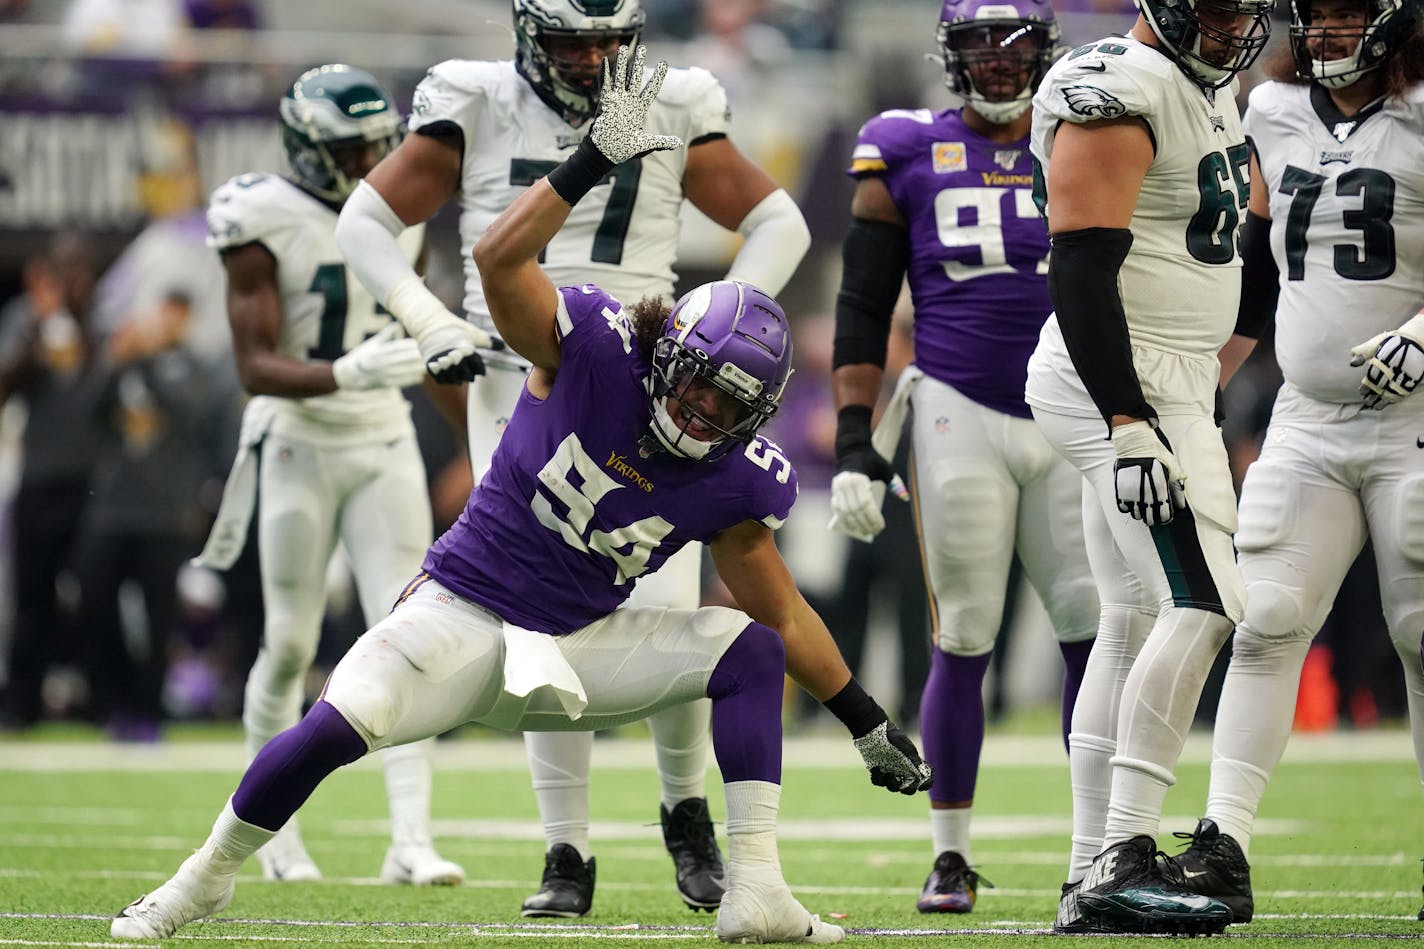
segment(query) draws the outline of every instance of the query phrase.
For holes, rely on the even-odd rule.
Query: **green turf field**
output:
[[[593,832],[600,873],[594,910],[584,921],[520,921],[519,903],[536,888],[544,852],[519,741],[476,733],[439,743],[434,809],[441,853],[462,863],[471,879],[459,889],[383,888],[375,880],[386,844],[381,772],[368,760],[330,778],[301,813],[307,845],[328,878],[317,884],[269,884],[250,862],[222,918],[185,927],[177,939],[215,946],[467,943],[532,947],[711,944],[711,916],[691,913],[677,901],[656,825],[657,786],[646,738],[600,741],[595,750]],[[924,800],[892,796],[870,786],[848,741],[833,732],[788,739],[780,846],[786,877],[806,907],[849,928],[849,944],[903,946],[1034,946],[1064,939],[1048,934],[1064,867],[1069,828],[1068,777],[1061,749],[1049,735],[990,734],[978,791],[975,864],[993,883],[968,917],[921,916],[913,902],[931,862]],[[239,775],[243,752],[234,731],[227,729],[144,747],[110,745],[65,732],[0,742],[0,945],[57,946],[143,945],[109,940],[107,918],[128,902],[165,879],[201,840]],[[1313,945],[1422,938],[1420,856],[1424,854],[1424,810],[1408,735],[1387,731],[1295,738],[1266,798],[1252,854],[1257,920],[1227,935],[1272,944],[1304,939]],[[1207,736],[1194,736],[1168,802],[1163,849],[1177,851],[1169,832],[1190,830],[1205,798]],[[715,778],[709,782],[715,817],[724,815]]]

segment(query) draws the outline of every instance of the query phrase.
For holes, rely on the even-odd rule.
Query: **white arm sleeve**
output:
[[[774,297],[783,289],[811,245],[811,236],[801,211],[784,189],[776,189],[750,210],[737,228],[746,240],[728,270],[727,278],[742,280],[756,286]]]
[[[353,273],[377,301],[386,303],[393,288],[407,278],[416,277],[416,272],[396,240],[406,227],[376,189],[363,180],[345,202],[336,225],[335,236],[338,246]]]

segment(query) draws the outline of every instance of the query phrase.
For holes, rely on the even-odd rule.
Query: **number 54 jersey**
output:
[[[1350,365],[1350,348],[1378,334],[1397,328],[1424,306],[1424,86],[1416,85],[1403,96],[1378,101],[1350,118],[1339,113],[1324,90],[1314,86],[1266,82],[1252,90],[1245,122],[1270,196],[1272,252],[1281,275],[1274,350],[1284,376],[1295,388],[1320,401],[1358,405],[1361,369]]]
[[[276,350],[279,355],[303,361],[333,361],[393,321],[347,268],[333,236],[339,211],[278,176],[250,174],[233,178],[214,191],[207,213],[209,246],[220,252],[255,243],[264,246],[276,261],[282,319]],[[303,399],[272,399],[279,416],[311,436],[333,442],[371,442],[396,436],[409,429],[409,405],[397,389],[377,389],[362,391],[341,391]],[[407,229],[398,241],[410,260],[415,260],[424,239],[424,225]]]
[[[797,493],[795,470],[774,444],[760,436],[711,460],[696,461],[641,449],[650,432],[649,365],[618,302],[594,285],[561,288],[556,318],[562,359],[550,394],[540,401],[523,390],[486,474],[479,481],[457,523],[431,546],[421,569],[454,592],[527,629],[560,636],[590,624],[620,606],[638,580],[657,569],[688,542],[712,540],[719,532],[751,520],[777,529],[789,514]]]
[[[725,92],[710,72],[694,69],[670,69],[645,121],[648,133],[678,135],[685,147],[656,152],[619,166],[574,207],[565,225],[546,248],[540,262],[557,287],[591,280],[629,307],[648,294],[672,295],[687,148],[705,138],[726,134],[730,121]],[[471,256],[472,245],[498,215],[527,188],[569,157],[587,133],[587,125],[575,130],[546,105],[510,62],[452,60],[434,66],[416,89],[410,126],[413,131],[437,123],[454,123],[463,132],[464,150],[460,187],[460,224],[466,279],[465,309],[470,320],[493,332],[479,277]]]
[[[1031,149],[1045,175],[1051,163],[1055,135],[1060,125],[1135,116],[1145,121],[1154,149],[1130,224],[1134,242],[1120,272],[1119,285],[1138,375],[1147,398],[1159,412],[1211,412],[1219,371],[1216,354],[1233,332],[1239,302],[1241,265],[1236,239],[1249,197],[1249,153],[1234,96],[1237,83],[1216,91],[1202,89],[1164,54],[1129,37],[1113,37],[1079,47],[1052,66],[1034,97]],[[1070,370],[1056,319],[1048,320],[1035,363],[1053,353],[1057,379],[1048,378],[1039,364],[1031,368],[1031,402],[1067,410],[1064,400],[1080,403],[1075,414],[1098,414]],[[1052,226],[1053,195],[1047,195],[1047,215]]]

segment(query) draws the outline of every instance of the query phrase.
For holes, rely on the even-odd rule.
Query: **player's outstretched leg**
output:
[[[176,874],[158,889],[126,906],[111,923],[111,936],[124,939],[158,939],[170,937],[179,927],[224,909],[231,900],[239,867],[249,856],[266,844],[310,795],[320,781],[337,768],[361,757],[367,751],[365,742],[334,707],[320,700],[299,724],[271,740],[252,761],[239,786],[223,810],[204,845],[183,863]]]
[[[719,940],[736,943],[839,943],[845,931],[812,915],[794,898],[781,873],[775,833],[780,794],[781,758],[781,701],[785,662],[784,648],[780,637],[768,627],[750,623],[723,656],[709,680],[707,691],[713,702],[713,745],[723,777],[727,806],[728,865],[727,888],[718,911],[716,929]]]
[[[380,753],[384,772],[391,817],[392,841],[383,862],[380,874],[381,881],[389,884],[436,885],[459,885],[465,877],[463,867],[444,858],[435,850],[430,829],[430,803],[432,791],[431,760],[434,738],[384,749]]]

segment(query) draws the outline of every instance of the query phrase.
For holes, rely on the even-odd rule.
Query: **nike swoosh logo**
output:
[[[1194,879],[1198,877],[1205,876],[1207,871],[1203,870],[1189,870],[1184,868],[1182,872],[1185,879]]]
[[[1082,64],[1078,67],[1081,69],[1098,72],[1106,72],[1106,64],[1101,62],[1094,64]]]

